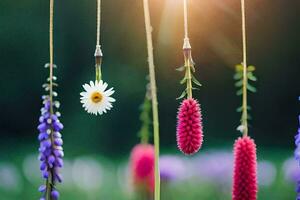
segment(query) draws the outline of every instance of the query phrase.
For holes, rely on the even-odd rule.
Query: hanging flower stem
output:
[[[53,26],[54,6],[54,0],[50,0],[50,11],[49,34],[49,56],[50,60],[49,71],[49,87],[50,113],[51,117],[54,113],[53,110],[53,62],[54,58],[53,53]],[[53,169],[50,169],[49,177],[46,181],[46,200],[51,200],[51,192],[53,189],[53,185],[54,181],[53,174],[54,174]],[[53,129],[49,129],[51,130],[50,137],[51,144],[53,144]]]
[[[241,0],[242,21],[242,29],[243,47],[243,64],[242,62],[243,68],[243,96],[242,113],[242,117],[243,135],[244,137],[248,136],[248,114],[247,95],[247,87],[248,83],[247,68],[247,51],[246,32],[246,25],[245,6],[245,0]]]
[[[184,57],[186,70],[185,74],[186,80],[186,87],[187,97],[188,99],[192,98],[192,89],[193,89],[192,85],[192,81],[191,64],[191,48],[185,48],[183,49],[184,53]]]
[[[185,34],[183,50],[184,55],[184,59],[185,63],[184,65],[186,69],[185,75],[186,79],[187,89],[186,87],[187,98],[192,98],[192,88],[193,90],[192,83],[191,64],[192,57],[191,52],[191,46],[189,41],[188,32],[188,17],[187,4],[187,0],[184,0],[184,28]]]
[[[152,31],[151,23],[150,19],[149,2],[148,0],[147,0],[143,0],[144,12],[145,24],[147,43],[148,58],[149,68],[150,83],[151,89],[152,104],[153,120],[154,139],[155,153],[155,184],[154,199],[156,200],[160,200],[160,182],[159,161],[159,128],[158,107],[157,96],[156,83],[155,72],[154,59],[153,52]]]
[[[100,45],[97,45],[96,48],[94,56],[95,56],[95,71],[96,73],[95,80],[99,82],[101,79],[102,81],[102,75],[101,71],[102,59],[103,55],[101,49],[100,50]]]
[[[140,117],[141,123],[142,121],[142,126],[139,133],[141,139],[141,143],[144,144],[148,144],[149,140],[149,134],[150,130],[149,129],[151,122],[151,118],[149,114],[150,114],[151,110],[151,99],[150,99],[146,96],[141,108],[142,110]]]
[[[101,0],[97,0],[97,33],[96,46],[95,55],[94,53],[95,59],[95,63],[96,77],[96,81],[100,81],[102,78],[101,67],[103,54],[102,53],[100,43],[100,35],[101,17]]]

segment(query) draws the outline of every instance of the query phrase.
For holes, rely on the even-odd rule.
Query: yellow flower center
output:
[[[94,92],[91,96],[91,98],[94,103],[98,103],[102,101],[103,99],[103,95],[102,94],[98,92]]]

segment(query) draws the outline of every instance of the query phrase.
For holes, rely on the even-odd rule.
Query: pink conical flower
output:
[[[256,150],[256,146],[253,139],[247,136],[247,137],[240,138],[235,141],[234,148],[234,170],[233,185],[232,200],[256,200],[258,187],[257,186],[257,165]]]
[[[203,141],[202,118],[200,106],[196,100],[192,98],[188,99],[186,99],[182,102],[178,112],[177,120],[177,144],[179,149],[185,154],[190,155],[196,153],[201,147]]]
[[[154,156],[154,149],[153,145],[147,144],[137,144],[133,149],[131,153],[130,164],[131,173],[133,181],[134,184],[137,189],[145,189],[149,192],[153,192],[154,190],[154,165],[155,161]]]

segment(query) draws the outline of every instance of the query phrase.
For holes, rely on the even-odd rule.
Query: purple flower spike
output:
[[[296,149],[294,153],[294,156],[295,158],[298,162],[300,165],[300,114],[298,117],[299,122],[299,126],[297,135],[295,137],[295,141]],[[295,199],[300,200],[300,176],[297,180],[297,186],[296,190],[297,194],[297,198]],[[298,99],[300,102],[300,95]]]
[[[50,98],[46,96],[43,103],[44,105],[41,111],[41,115],[39,119],[39,124],[37,128],[39,131],[38,139],[40,142],[39,152],[40,152],[38,159],[40,160],[40,169],[42,173],[42,177],[47,180],[48,184],[40,186],[39,190],[42,194],[41,200],[45,200],[51,198],[51,200],[59,200],[59,192],[55,188],[56,183],[62,181],[59,169],[63,167],[63,161],[62,159],[64,155],[62,146],[63,144],[62,136],[60,132],[63,128],[62,124],[59,120],[57,115],[55,114],[54,109],[56,109],[50,102]],[[45,194],[47,190],[50,193]]]

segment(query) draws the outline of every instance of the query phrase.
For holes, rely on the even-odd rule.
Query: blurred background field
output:
[[[64,200],[91,199],[125,200],[132,199],[130,183],[126,174],[126,167],[131,148],[138,142],[137,133],[139,129],[139,106],[144,98],[147,70],[146,46],[143,20],[142,1],[130,0],[117,0],[103,1],[102,24],[102,45],[104,53],[103,79],[116,89],[114,96],[117,100],[112,111],[101,117],[90,116],[82,110],[79,98],[81,84],[94,78],[94,59],[96,2],[75,0],[71,1],[56,1],[55,16],[55,63],[59,66],[55,72],[59,85],[58,91],[61,104],[62,121],[65,127],[63,131],[66,166],[63,173],[66,181],[58,187]],[[172,200],[193,199],[210,199],[229,200],[232,162],[231,154],[233,141],[240,135],[236,130],[240,115],[234,111],[240,104],[240,99],[236,97],[233,78],[234,66],[241,62],[241,35],[240,6],[239,1],[227,0],[191,0],[190,11],[190,36],[193,49],[193,55],[197,68],[197,77],[203,85],[200,91],[193,93],[202,105],[205,140],[202,150],[194,157],[184,158],[176,149],[176,114],[179,103],[176,99],[183,89],[178,82],[184,76],[174,69],[183,63],[182,52],[182,0],[150,0],[151,6],[160,116],[162,158],[166,159],[165,163],[174,162],[180,167],[174,170],[177,177],[162,183],[162,199]],[[252,105],[250,135],[257,141],[260,179],[259,200],[286,200],[295,198],[294,182],[299,174],[299,169],[293,160],[294,138],[298,124],[299,104],[297,100],[300,93],[299,84],[300,63],[299,59],[300,33],[298,14],[300,7],[299,1],[268,0],[253,0],[247,2],[247,17],[249,63],[256,66],[258,93],[250,96],[249,103]],[[36,128],[41,105],[42,86],[48,74],[43,67],[48,61],[48,1],[22,1],[0,0],[0,89],[1,93],[0,102],[0,200],[38,199],[39,195],[37,188],[42,182],[38,168],[37,155],[38,144]],[[176,156],[168,160],[166,155]]]
[[[162,199],[175,200],[187,199],[191,200],[204,199],[217,199],[222,200],[231,199],[232,155],[230,150],[213,150],[205,151],[194,157],[188,158],[181,155],[168,153],[161,155]],[[99,199],[126,200],[134,199],[133,190],[128,170],[128,164],[126,158],[114,160],[95,155],[80,155],[82,156],[71,158],[66,158],[63,172],[64,178],[64,182],[59,188],[62,194],[61,198],[66,200],[79,199],[88,199],[92,200]],[[258,199],[294,199],[294,188],[295,182],[300,176],[298,164],[293,158],[285,159],[290,156],[290,151],[259,151],[258,177],[260,189]],[[13,158],[8,161],[0,163],[0,175],[1,181],[0,185],[1,199],[6,200],[33,199],[38,199],[39,195],[37,189],[41,182],[38,166],[37,155],[24,151],[22,155],[18,154],[12,154]]]

